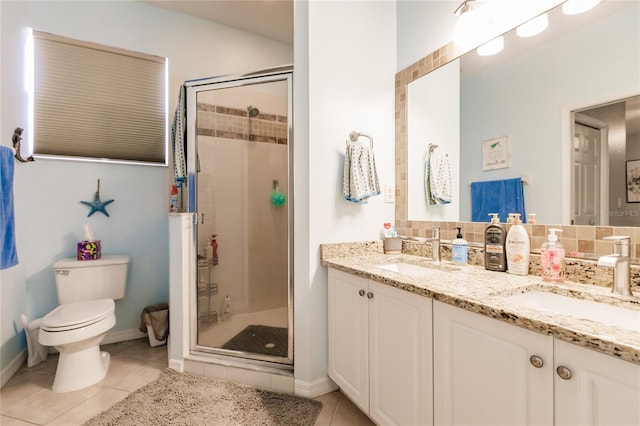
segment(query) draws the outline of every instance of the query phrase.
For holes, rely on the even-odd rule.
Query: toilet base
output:
[[[100,381],[106,376],[110,362],[110,353],[100,351],[99,343],[105,335],[102,335],[96,344],[76,350],[70,345],[66,345],[62,347],[56,347],[60,353],[54,381],[52,388],[53,392],[70,392],[88,387]]]

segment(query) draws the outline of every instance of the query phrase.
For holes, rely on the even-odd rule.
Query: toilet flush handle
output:
[[[70,271],[66,269],[56,269],[55,272],[60,275],[67,276],[70,274]]]

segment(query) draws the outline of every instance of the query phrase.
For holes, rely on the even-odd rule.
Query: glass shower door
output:
[[[194,243],[197,280],[194,291],[195,328],[192,332],[192,350],[289,365],[293,364],[291,269],[291,201],[290,197],[291,143],[291,71],[289,73],[210,82],[187,88],[187,128],[193,130],[193,154],[189,159],[194,178],[193,205],[200,219],[195,228]],[[195,103],[194,121],[189,121],[189,107]]]

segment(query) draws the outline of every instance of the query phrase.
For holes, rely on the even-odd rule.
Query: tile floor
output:
[[[150,347],[146,338],[102,346],[111,356],[111,364],[107,377],[96,385],[77,391],[65,393],[55,393],[50,391],[57,362],[57,355],[50,355],[47,361],[31,368],[22,367],[0,391],[0,422],[1,426],[56,425],[70,426],[79,425],[124,398],[130,393],[158,377],[161,371],[167,367],[167,359],[166,346]],[[315,398],[323,402],[323,409],[316,423],[319,426],[362,426],[374,424],[342,394],[337,391]]]

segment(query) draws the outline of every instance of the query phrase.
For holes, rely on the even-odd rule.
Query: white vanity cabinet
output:
[[[553,338],[450,305],[435,301],[433,325],[434,367],[434,424],[441,425],[553,425]]]
[[[585,426],[596,425],[640,425],[640,365],[625,361],[562,341],[556,340],[555,345],[555,422],[556,426],[575,425]]]
[[[328,371],[331,378],[351,400],[375,422],[382,425],[433,425],[432,358],[432,300],[415,294],[329,268],[328,291]]]

